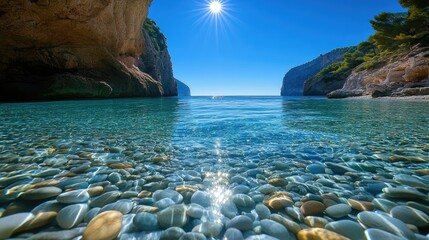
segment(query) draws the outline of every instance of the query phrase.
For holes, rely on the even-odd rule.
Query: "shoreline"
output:
[[[344,98],[345,99],[351,99],[356,100],[354,99],[369,100],[396,100],[413,101],[429,101],[429,95],[411,96],[397,97],[393,97],[389,96],[383,97],[374,98],[368,95],[364,96],[360,96]]]

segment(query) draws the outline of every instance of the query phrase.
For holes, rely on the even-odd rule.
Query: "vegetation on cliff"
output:
[[[167,48],[167,43],[166,38],[157,25],[155,21],[149,18],[148,17],[145,21],[143,28],[149,35],[156,49],[160,52]]]
[[[344,57],[344,61],[333,64],[323,69],[315,76],[306,81],[306,86],[310,86],[323,83],[326,84],[338,81],[345,81],[348,76],[354,71],[360,71],[368,69],[372,69],[383,65],[393,60],[398,59],[408,52],[412,47],[417,45],[424,46],[429,46],[429,1],[425,0],[399,0],[400,4],[409,11],[405,12],[393,13],[383,12],[376,16],[370,22],[375,32],[368,40],[358,45],[353,52],[345,53]]]

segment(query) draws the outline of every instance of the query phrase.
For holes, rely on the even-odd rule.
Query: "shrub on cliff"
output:
[[[156,22],[149,18],[147,18],[144,24],[143,28],[149,35],[156,49],[161,52],[162,51],[167,48],[166,38],[162,32],[161,32],[159,27],[157,26]]]

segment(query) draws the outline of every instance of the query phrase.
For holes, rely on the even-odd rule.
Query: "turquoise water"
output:
[[[269,178],[279,176],[290,182],[297,178],[306,176],[305,166],[311,163],[332,162],[348,166],[363,173],[358,180],[387,178],[392,186],[402,187],[402,183],[391,179],[398,173],[417,176],[420,182],[429,183],[429,178],[416,171],[429,168],[429,101],[374,100],[333,100],[309,98],[253,97],[193,97],[187,98],[136,99],[21,103],[0,103],[0,212],[7,210],[11,203],[20,200],[19,195],[35,183],[53,179],[60,181],[77,176],[83,177],[82,184],[70,189],[87,188],[102,182],[102,186],[123,192],[132,191],[139,193],[143,190],[151,192],[167,188],[173,189],[181,184],[189,184],[209,191],[215,189],[233,194],[238,184],[230,180],[235,176],[247,177],[250,196],[254,188],[266,184]],[[349,181],[350,188],[342,186],[336,193],[341,197],[348,198],[354,195],[362,195],[362,189],[354,185],[355,179],[335,178],[329,169],[322,178],[343,183]],[[129,163],[132,167],[124,172],[110,168],[109,163]],[[113,172],[120,172],[123,183],[107,182],[106,177]],[[320,188],[319,194],[331,192],[336,187],[314,184],[315,178],[309,184]],[[27,177],[15,182],[6,180],[23,174]],[[222,199],[217,203],[212,203],[213,208],[220,208],[227,199]],[[275,167],[278,162],[288,165],[283,172]],[[53,174],[36,175],[48,169],[55,169]],[[142,203],[135,199],[133,205],[151,205],[150,201]],[[31,211],[36,205],[29,204],[21,212]],[[147,176],[162,176],[156,180],[148,180]],[[418,188],[423,194],[427,194],[427,189]],[[215,221],[216,216],[210,216],[208,221]],[[377,197],[381,190],[369,196]],[[211,174],[218,174],[220,178],[214,178]],[[306,180],[296,180],[304,185]],[[294,197],[298,202],[300,192]],[[366,165],[371,171],[363,170]],[[83,166],[80,172],[75,169]],[[406,188],[415,187],[408,184]],[[62,190],[68,191],[63,185]]]

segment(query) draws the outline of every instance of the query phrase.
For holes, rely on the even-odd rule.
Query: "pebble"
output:
[[[255,210],[259,217],[259,219],[269,219],[271,214],[270,209],[263,204],[257,204],[255,208]]]
[[[90,197],[87,191],[85,190],[73,190],[75,191],[66,192],[61,194],[57,196],[56,200],[60,203],[69,204],[84,203],[88,201]]]
[[[322,215],[325,210],[325,206],[323,203],[316,201],[311,200],[304,203],[300,208],[300,209],[304,216],[315,216]]]
[[[279,210],[280,209],[284,209],[285,207],[289,207],[293,205],[294,204],[291,198],[291,195],[287,192],[275,192],[263,200],[263,203],[268,207],[271,209]]]
[[[334,205],[325,209],[326,214],[331,217],[334,218],[341,218],[346,216],[351,213],[352,210],[350,206],[346,204],[338,204]]]
[[[35,216],[31,213],[19,213],[0,218],[0,239],[5,239],[11,237],[14,232],[14,231],[22,226],[27,222],[32,220]]]
[[[207,239],[204,234],[200,233],[195,233],[189,232],[191,233],[186,233],[182,235],[179,239],[180,240],[205,240]]]
[[[279,239],[265,234],[261,234],[259,235],[255,235],[247,237],[245,240],[279,240]]]
[[[366,240],[403,240],[404,238],[397,236],[385,231],[379,229],[373,228],[365,230],[365,232]]]
[[[47,225],[51,223],[56,218],[57,214],[57,212],[42,212],[38,214],[35,217],[30,220],[25,222],[24,224],[14,231],[14,233],[17,233],[24,232],[42,227]]]
[[[144,212],[142,212],[136,214],[133,219],[133,224],[139,229],[145,231],[154,231],[158,229],[159,227],[157,216],[153,214]]]
[[[120,198],[121,194],[121,192],[117,191],[110,191],[112,192],[107,192],[91,200],[90,206],[91,208],[98,207],[103,207],[108,204],[116,201]]]
[[[365,238],[364,229],[356,222],[349,220],[341,220],[339,221],[331,222],[326,225],[325,227],[326,229],[337,233],[348,238],[355,240],[365,240]]]
[[[320,217],[310,216],[306,216],[304,220],[305,224],[306,224],[311,227],[319,228],[323,228],[330,222],[324,218]]]
[[[425,184],[421,178],[409,175],[403,174],[398,174],[393,177],[393,180],[399,183],[413,187],[420,188],[425,188],[429,187]]]
[[[228,200],[222,205],[220,210],[222,214],[226,217],[230,218],[231,219],[237,216],[238,214],[238,210],[236,206],[232,201]]]
[[[261,228],[262,232],[269,235],[277,238],[281,240],[285,240],[289,239],[289,233],[288,231],[283,225],[276,222],[272,220],[264,219],[265,220],[261,220]]]
[[[82,222],[85,216],[88,211],[88,205],[86,204],[74,204],[76,205],[71,205],[66,207],[59,211],[57,216],[56,219],[59,226],[64,229],[70,229],[76,226]]]
[[[205,235],[207,237],[216,237],[221,233],[223,226],[220,224],[215,223],[211,222],[204,222],[196,226],[192,229],[192,232],[201,233]]]
[[[92,209],[88,211],[84,218],[84,222],[87,223],[88,223],[100,212],[101,208],[92,208]]]
[[[191,203],[195,203],[201,206],[206,208],[211,206],[211,197],[207,192],[201,191],[197,191],[192,195],[191,199]]]
[[[296,234],[302,229],[300,225],[293,221],[282,216],[278,214],[272,214],[270,217],[270,219],[277,222],[281,224],[285,227],[290,231]]]
[[[298,240],[350,240],[350,239],[343,236],[334,232],[321,228],[312,228],[308,229],[304,229],[299,232],[297,236]]]
[[[167,198],[163,198],[165,199],[162,199],[154,203],[154,207],[156,207],[160,210],[162,210],[174,205],[175,205],[175,202],[171,199]]]
[[[187,211],[188,216],[192,217],[193,218],[199,219],[203,216],[204,212],[204,208],[197,204],[193,203],[188,206]]]
[[[377,228],[391,233],[398,236],[410,239],[414,238],[414,234],[406,225],[406,224],[399,220],[386,215],[379,214],[374,212],[364,211],[357,215],[359,222],[363,224],[366,228]]]
[[[265,184],[265,185],[260,186],[257,190],[262,193],[268,195],[266,194],[270,194],[278,190],[278,188],[273,186],[274,185],[269,184]]]
[[[112,240],[116,239],[122,227],[122,222],[123,216],[121,212],[115,211],[107,211],[97,215],[94,219],[92,219],[87,226],[87,227],[83,233],[83,240]]]
[[[255,203],[253,199],[247,195],[243,194],[235,194],[237,195],[233,195],[232,198],[233,203],[238,207],[249,208],[253,208],[255,207]]]
[[[181,204],[182,205],[175,205],[161,211],[157,214],[158,221],[160,226],[165,229],[172,227],[181,227],[185,226],[188,221],[188,215],[186,214],[187,210],[186,206]]]
[[[21,199],[26,200],[41,200],[50,198],[58,196],[62,191],[60,188],[50,186],[52,187],[44,187],[36,189],[33,189],[23,193],[20,196]]]
[[[223,239],[226,240],[244,240],[243,233],[242,235],[241,231],[235,228],[228,228],[225,233]]]
[[[376,208],[385,212],[387,213],[391,212],[389,211],[396,206],[397,206],[397,204],[389,200],[381,198],[375,198],[372,202]]]
[[[179,193],[173,190],[169,189],[164,189],[166,190],[158,190],[153,193],[152,198],[153,198],[155,202],[164,199],[170,199],[176,204],[178,204],[182,202],[183,200],[183,196]]]
[[[419,227],[428,227],[429,225],[429,216],[425,213],[419,210],[410,207],[404,206],[397,206],[393,208],[392,208],[390,212],[391,216],[400,220],[407,224],[411,224],[416,226]]]
[[[319,164],[311,164],[306,167],[306,171],[307,171],[313,174],[324,174],[325,172],[325,167],[323,165]]]
[[[352,199],[348,199],[348,202],[351,208],[352,208],[359,211],[370,211],[374,210],[374,204],[371,202],[364,201],[360,201]]]
[[[181,236],[185,234],[185,231],[182,229],[178,227],[172,227],[163,231],[160,236],[160,240],[176,240],[180,239]]]
[[[56,231],[42,232],[35,234],[28,238],[28,239],[33,240],[67,240],[74,239],[79,236],[84,232],[85,228],[83,227],[81,228],[76,228],[69,230]]]
[[[100,212],[102,212],[114,210],[120,212],[125,215],[126,214],[128,214],[133,208],[134,207],[133,202],[127,199],[123,199],[116,202],[107,204],[107,205],[102,208],[101,208]]]
[[[391,198],[407,200],[424,200],[426,199],[426,195],[416,190],[411,189],[395,188],[384,188],[383,191],[386,196]]]
[[[236,217],[235,217],[228,222],[227,222],[226,226],[227,230],[229,228],[234,228],[238,229],[242,231],[248,231],[253,229],[253,222],[251,218],[247,216],[241,215]]]

